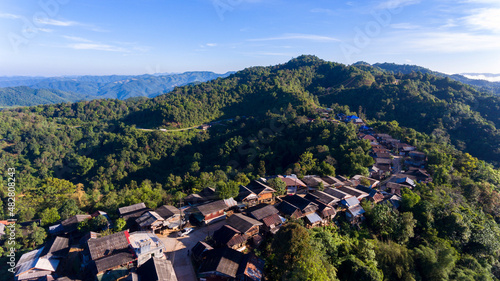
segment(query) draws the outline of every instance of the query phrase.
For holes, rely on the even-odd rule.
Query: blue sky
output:
[[[500,0],[394,0],[354,1],[312,0],[306,1],[286,0],[193,0],[185,1],[163,0],[22,0],[1,0],[0,5],[0,75],[38,75],[42,76],[132,74],[202,70],[221,72],[239,70],[251,66],[283,63],[302,54],[313,54],[323,59],[348,64],[362,60],[370,63],[387,62],[419,65],[447,73],[478,72],[500,73]]]

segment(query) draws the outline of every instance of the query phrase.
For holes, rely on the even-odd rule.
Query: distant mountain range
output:
[[[414,65],[402,65],[391,63],[376,63],[371,66],[384,70],[391,72],[395,74],[399,73],[404,74],[408,74],[412,72],[418,72],[430,74],[435,75],[441,77],[447,77],[456,81],[473,86],[479,90],[491,93],[495,95],[500,96],[500,74],[478,73],[471,73],[453,74],[451,75],[443,73],[430,70],[430,69]],[[365,62],[358,62],[353,65],[371,65]]]
[[[143,75],[134,76],[130,75],[90,76],[41,77],[28,77],[24,76],[6,77],[0,77],[0,107],[15,106],[29,106],[41,104],[67,102],[71,102],[101,98],[106,98],[125,99],[133,97],[154,97],[171,91],[174,87],[209,81],[221,77],[228,77],[232,72],[228,72],[224,74],[218,74],[213,72],[201,71],[199,72],[187,72],[180,74],[165,74]]]

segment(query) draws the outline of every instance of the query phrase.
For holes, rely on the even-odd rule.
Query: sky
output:
[[[283,63],[302,54],[311,54],[325,60],[348,64],[363,61],[370,63],[389,62],[418,65],[446,73],[500,73],[500,0],[407,0],[340,1],[334,0],[177,0],[1,0],[0,5],[0,76],[34,76],[144,74],[196,71],[213,71],[219,73],[239,70],[252,66],[265,66]]]

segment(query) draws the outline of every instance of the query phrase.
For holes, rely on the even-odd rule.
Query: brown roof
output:
[[[152,257],[138,268],[137,272],[141,275],[141,279],[159,281],[177,281],[177,279],[171,260],[162,259],[157,257]]]
[[[134,254],[127,252],[121,252],[116,254],[99,259],[94,261],[95,267],[95,269],[97,273],[105,271],[119,266],[124,265],[134,260]]]
[[[251,192],[252,192],[258,195],[264,194],[267,193],[272,193],[277,192],[269,186],[259,181],[255,180],[251,182],[246,186]]]
[[[164,219],[168,219],[173,216],[177,214],[178,215],[180,214],[180,210],[177,208],[173,206],[169,205],[163,205],[154,211]]]
[[[312,192],[308,194],[307,194],[305,198],[312,201],[312,200],[316,200],[315,199],[327,205],[331,205],[339,202],[341,199],[335,197],[329,194],[322,191],[320,191],[316,190]]]
[[[228,219],[227,220],[227,224],[233,227],[242,233],[246,233],[249,230],[254,226],[258,226],[262,225],[262,222],[260,222],[254,219],[239,213],[233,215]]]
[[[88,246],[91,256],[92,260],[96,260],[101,258],[105,256],[111,255],[116,252],[124,249],[128,248],[129,244],[128,233],[126,230],[121,232],[115,233],[110,235],[95,239],[88,240]]]
[[[277,214],[279,212],[274,206],[270,205],[265,205],[263,206],[255,209],[250,212],[251,216],[258,220],[262,220],[265,217],[269,216],[273,214]]]
[[[202,215],[206,216],[213,213],[224,210],[228,208],[226,204],[223,200],[217,200],[219,201],[212,202],[207,204],[201,205],[197,207],[198,209],[202,214]]]
[[[150,211],[143,213],[140,217],[136,219],[136,223],[142,228],[149,227],[158,221],[164,221],[164,220],[160,215],[153,211]]]
[[[389,166],[392,162],[392,159],[382,158],[375,158],[376,165],[377,164],[389,164]]]
[[[272,225],[277,225],[282,224],[282,221],[279,215],[277,214],[272,214],[272,215],[265,217],[262,220],[267,227],[271,226]]]
[[[49,258],[53,256],[56,257],[65,257],[67,254],[69,250],[69,239],[65,237],[61,237],[59,236],[50,240],[50,242],[46,243],[40,255],[41,256],[47,256],[47,258]]]
[[[306,187],[307,185],[302,181],[301,180],[296,178],[288,177],[279,176],[281,180],[283,180],[286,184],[288,186],[295,186]]]
[[[123,218],[127,220],[131,218],[136,218],[141,216],[145,212],[151,210],[143,203],[139,203],[133,205],[119,208],[118,211],[119,215]]]
[[[140,203],[139,203],[128,206],[122,207],[118,209],[118,213],[122,216],[128,213],[136,212],[136,211],[144,209],[148,209],[147,208],[144,202]]]
[[[218,273],[229,277],[236,278],[237,272],[244,255],[243,253],[237,251],[230,248],[225,247],[225,248],[216,249],[212,250],[206,252],[206,257],[203,261],[198,272],[202,274]]]
[[[247,235],[243,234],[238,230],[234,228],[229,225],[223,225],[223,226],[213,233],[213,237],[214,241],[218,244],[223,245],[230,247],[241,244],[245,243],[248,239]]]

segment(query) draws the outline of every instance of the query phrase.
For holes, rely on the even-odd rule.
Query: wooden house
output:
[[[137,274],[139,275],[141,280],[156,281],[177,281],[176,274],[171,261],[166,259],[159,258],[153,257],[140,266],[137,270]]]
[[[240,231],[229,225],[224,225],[214,232],[212,238],[216,246],[221,247],[228,247],[237,250],[244,249],[246,243],[248,239],[247,235],[240,232]]]
[[[276,205],[276,207],[283,216],[288,217],[294,219],[302,218],[304,216],[303,215],[299,208],[291,204],[286,201],[282,201],[282,202]]]
[[[248,207],[255,206],[259,201],[259,196],[246,187],[247,186],[240,185],[239,188],[239,193],[237,199],[247,206]]]
[[[205,252],[215,249],[204,241],[198,241],[195,245],[191,250],[191,258],[197,263],[201,261]]]
[[[278,215],[279,211],[274,206],[270,205],[265,205],[263,204],[247,210],[247,214],[250,214],[250,216],[262,222],[263,222],[263,230],[267,232],[276,233],[279,229],[283,222],[280,216]]]
[[[355,197],[359,200],[361,200],[369,196],[369,194],[353,187],[347,186],[341,186],[343,187],[339,187],[338,190],[351,195]]]
[[[228,218],[227,223],[230,226],[236,229],[242,233],[240,234],[244,234],[248,236],[248,237],[252,237],[254,235],[259,233],[259,227],[264,224],[263,223],[254,219],[239,213],[237,213]]]
[[[286,176],[281,176],[280,174],[279,178],[285,182],[288,196],[289,195],[291,195],[299,193],[305,193],[307,190],[307,186],[304,182],[299,179],[294,175]]]
[[[135,220],[140,229],[141,230],[146,231],[150,231],[154,232],[164,227],[164,219],[157,213],[153,211],[148,211],[144,213],[140,216],[140,217]]]
[[[255,180],[247,184],[246,188],[256,195],[257,195],[257,202],[260,203],[273,203],[274,201],[274,196],[275,190],[269,186],[259,181]]]
[[[119,208],[118,211],[119,216],[127,221],[132,220],[134,220],[139,217],[144,213],[151,210],[151,209],[147,208],[145,204],[143,203],[139,203]]]
[[[180,228],[184,222],[183,218],[181,216],[181,211],[177,208],[173,206],[169,205],[163,205],[155,210],[156,213],[164,219],[163,225],[164,227],[169,230],[176,230]]]
[[[127,231],[124,231],[116,233],[96,239],[91,239],[87,241],[87,246],[91,261],[89,271],[96,275],[101,275],[108,271],[124,266],[131,265],[135,259],[135,255],[130,251],[129,246],[130,244],[129,239],[130,235]]]
[[[202,216],[195,216],[198,220],[199,221],[204,223],[205,224],[209,224],[216,221],[220,220],[225,219],[226,216],[225,211],[228,207],[224,201],[225,200],[219,200],[213,202],[198,206],[197,207],[201,215]]]
[[[283,198],[283,201],[285,201],[292,205],[297,207],[302,213],[305,216],[309,214],[314,213],[318,208],[317,204],[314,203],[300,196],[296,195],[291,195],[293,196],[287,196]]]

